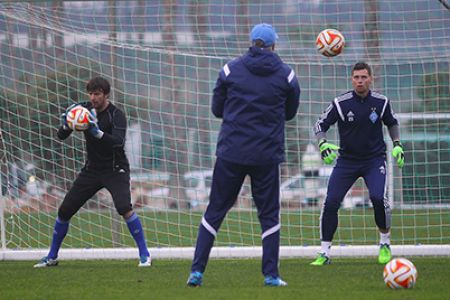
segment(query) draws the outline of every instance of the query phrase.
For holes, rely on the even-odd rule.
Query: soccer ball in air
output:
[[[345,41],[344,37],[341,32],[335,29],[325,29],[319,33],[316,39],[316,45],[318,52],[325,56],[330,57],[339,55],[342,51],[345,45]]]
[[[395,258],[385,265],[383,275],[384,281],[388,287],[392,289],[411,288],[415,285],[416,281],[418,275],[417,270],[412,262],[404,258]]]
[[[86,130],[89,126],[89,110],[82,106],[78,105],[71,109],[67,114],[66,118],[68,127],[73,130],[77,131],[81,131]]]

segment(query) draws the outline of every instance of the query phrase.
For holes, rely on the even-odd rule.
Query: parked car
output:
[[[326,197],[329,176],[330,172],[326,171],[329,169],[318,172],[320,176],[308,178],[300,173],[283,181],[280,186],[280,193],[281,203],[283,207],[292,208],[308,206],[321,206]],[[341,205],[342,208],[369,207],[371,206],[370,200],[365,195],[361,182],[358,181],[349,191],[345,197]]]
[[[328,177],[323,176],[307,178],[303,174],[299,173],[281,182],[280,189],[280,195],[282,207],[293,208],[301,206],[312,206],[319,205],[324,199],[326,195],[326,184]]]
[[[211,188],[212,177],[213,169],[206,169],[202,170],[192,171],[188,172],[183,175],[183,185],[185,188],[186,201],[187,201],[189,208],[194,209],[195,208],[199,208],[199,206],[205,206],[208,202],[209,195]],[[144,196],[149,200],[144,202],[152,201],[152,205],[158,203],[158,206],[161,206],[161,201],[157,202],[158,200],[162,200],[166,203],[171,189],[167,186],[170,178],[166,178],[164,183],[161,187],[153,188],[143,194],[138,196]]]
[[[196,208],[199,206],[205,206],[208,202],[209,196],[211,189],[213,170],[208,168],[207,170],[202,170],[189,172],[185,173],[183,177],[185,182],[185,192],[191,208]]]

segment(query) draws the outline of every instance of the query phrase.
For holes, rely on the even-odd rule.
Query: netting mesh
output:
[[[133,203],[142,219],[150,247],[194,246],[200,216],[207,203],[219,123],[210,112],[211,92],[221,66],[229,60],[243,53],[249,45],[249,31],[254,23],[264,22],[273,24],[279,34],[276,51],[296,72],[302,89],[300,110],[296,118],[286,125],[287,160],[282,167],[282,245],[309,245],[319,243],[319,211],[326,192],[326,182],[330,170],[320,166],[311,127],[334,96],[350,89],[349,72],[355,61],[364,60],[373,65],[375,78],[373,89],[387,95],[400,118],[402,139],[406,152],[406,163],[402,174],[392,168],[389,190],[394,209],[393,239],[396,244],[448,244],[450,220],[450,82],[450,23],[449,12],[440,1],[217,1],[173,1],[40,1],[24,3],[4,2],[0,4],[0,56],[2,180],[6,242],[8,248],[44,248],[48,245],[57,208],[84,161],[84,142],[80,133],[63,142],[57,140],[56,133],[60,113],[72,102],[86,101],[85,82],[94,75],[105,76],[112,84],[112,101],[126,112],[129,122],[126,150],[131,163]],[[114,209],[108,193],[102,191],[73,218],[65,246],[76,248],[133,246],[132,239]],[[376,244],[378,236],[364,183],[359,180],[344,201],[335,243],[348,244]],[[217,245],[251,246],[260,244],[260,230],[247,181],[236,205],[225,221],[217,238]],[[347,44],[342,55],[329,59],[318,54],[314,44],[316,35],[324,28],[336,28],[344,34]],[[305,175],[309,167],[318,172],[312,178]],[[330,130],[329,139],[337,139],[335,131]]]

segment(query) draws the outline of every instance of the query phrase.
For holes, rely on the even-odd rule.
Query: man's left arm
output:
[[[393,142],[393,147],[392,154],[395,159],[396,157],[397,164],[399,168],[402,168],[404,164],[404,155],[403,146],[400,141],[400,136],[399,123],[393,111],[389,101],[387,103],[386,112],[382,119],[384,123],[388,128],[389,133],[390,137]]]

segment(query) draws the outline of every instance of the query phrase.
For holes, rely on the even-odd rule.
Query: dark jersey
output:
[[[337,122],[340,141],[340,148],[339,152],[341,157],[360,160],[368,159],[381,156],[385,156],[386,148],[383,136],[382,125],[389,127],[399,124],[393,112],[389,101],[386,96],[372,91],[364,98],[359,97],[354,91],[349,91],[333,100],[317,122],[314,130],[316,134],[327,131],[331,125]]]
[[[104,133],[101,139],[98,139],[91,135],[87,130],[83,132],[86,140],[87,160],[85,165],[88,169],[103,170],[111,170],[124,169],[125,171],[129,171],[129,163],[124,151],[127,122],[125,115],[121,110],[117,108],[114,104],[110,103],[105,110],[97,114],[98,124],[99,127]],[[61,126],[57,133],[58,137],[63,140],[67,138],[71,134],[72,130],[64,130]],[[92,108],[91,102],[86,103],[81,103],[81,105],[89,109]]]

